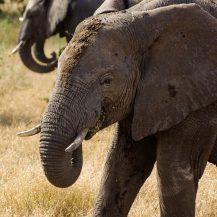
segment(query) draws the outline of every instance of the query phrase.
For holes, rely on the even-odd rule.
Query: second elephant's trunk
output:
[[[47,73],[52,71],[56,68],[57,64],[57,62],[55,61],[49,64],[47,64],[43,65],[37,62],[33,57],[31,52],[31,48],[33,43],[32,42],[28,40],[29,41],[26,41],[24,46],[19,50],[19,54],[21,59],[25,66],[35,72],[42,73]]]
[[[48,63],[50,64],[54,62],[55,61],[56,63],[56,67],[57,65],[57,57],[55,52],[51,53],[52,58],[51,56],[51,58],[46,57],[44,50],[45,41],[44,40],[42,41],[36,41],[34,45],[33,46],[33,51],[36,58],[36,59],[42,63]]]

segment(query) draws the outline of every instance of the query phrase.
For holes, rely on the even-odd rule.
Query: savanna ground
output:
[[[72,216],[73,217],[86,217],[90,216],[98,189],[107,150],[112,139],[113,126],[99,133],[92,139],[84,144],[84,163],[82,173],[75,185],[67,189],[58,189],[49,184],[45,178],[41,166],[39,156],[39,136],[35,136],[30,138],[20,138],[16,136],[16,132],[34,126],[39,122],[46,105],[55,81],[56,73],[54,72],[44,75],[34,73],[25,68],[20,61],[18,55],[13,56],[9,56],[11,49],[15,46],[19,25],[17,13],[0,13],[0,117],[0,216],[5,217],[29,216],[40,217]],[[217,168],[209,164],[206,169],[204,176],[200,182],[197,200],[197,217],[217,217]],[[151,176],[144,185],[136,199],[129,215],[131,217],[150,217],[159,216],[159,209],[157,195],[156,171],[154,170]],[[57,51],[62,45],[62,42],[56,36],[49,41],[48,47],[55,47]]]

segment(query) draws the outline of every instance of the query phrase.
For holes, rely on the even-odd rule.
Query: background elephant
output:
[[[198,181],[202,174],[215,142],[217,129],[216,118],[217,83],[216,79],[217,53],[216,39],[217,29],[217,20],[197,6],[189,4],[166,7],[147,12],[131,12],[101,15],[84,21],[77,29],[72,41],[65,50],[59,60],[59,73],[56,86],[41,123],[40,153],[44,170],[47,178],[53,184],[59,187],[68,187],[76,181],[80,173],[82,165],[82,140],[91,138],[96,132],[114,123],[119,122],[118,131],[106,163],[105,173],[94,216],[111,216],[114,212],[116,216],[126,216],[139,189],[151,172],[156,158],[158,169],[161,211],[161,216],[195,216],[195,199]]]
[[[70,40],[78,23],[85,19],[93,14],[96,9],[104,0],[93,0],[89,1],[85,0],[57,0],[53,1],[45,0],[29,0],[26,8],[22,18],[21,17],[22,22],[18,39],[19,54],[21,59],[25,66],[33,71],[43,73],[49,72],[55,69],[57,65],[57,55],[54,53],[52,53],[52,57],[48,58],[44,52],[44,48],[45,40],[49,37],[53,35],[58,33],[62,37],[66,37],[67,41]],[[34,58],[32,52],[33,48]]]

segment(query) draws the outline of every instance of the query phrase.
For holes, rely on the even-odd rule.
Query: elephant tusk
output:
[[[89,130],[90,129],[84,129],[76,138],[72,144],[65,149],[65,152],[71,153],[77,149],[82,143],[86,136]]]
[[[24,41],[20,41],[18,45],[12,50],[10,54],[12,55],[16,53],[17,51],[18,53],[18,50],[24,46]]]
[[[32,129],[20,132],[19,132],[15,135],[22,137],[26,137],[35,135],[41,132],[41,124],[38,125],[33,128]]]
[[[19,17],[19,21],[22,22],[23,22],[24,18],[23,17]]]

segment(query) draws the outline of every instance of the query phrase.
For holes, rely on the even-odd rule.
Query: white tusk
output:
[[[22,22],[23,22],[24,18],[23,17],[19,17],[19,21]]]
[[[24,44],[24,41],[20,41],[18,45],[12,50],[10,54],[12,55],[16,53]]]
[[[77,149],[82,143],[86,136],[89,130],[88,129],[84,129],[77,137],[72,144],[65,149],[65,152],[71,153]]]
[[[41,124],[38,125],[33,128],[32,129],[20,132],[19,132],[15,135],[22,137],[26,137],[35,135],[41,132]]]

